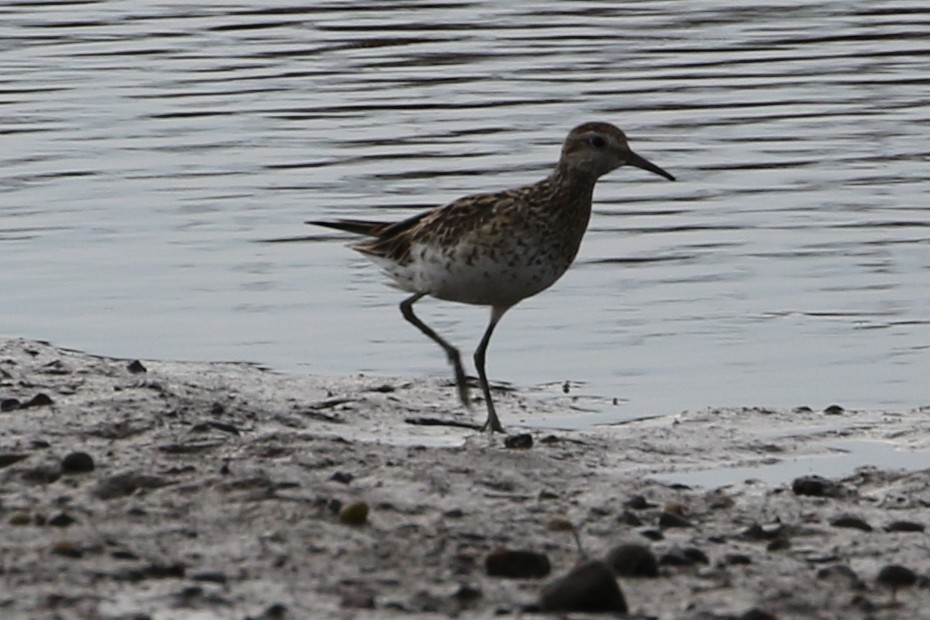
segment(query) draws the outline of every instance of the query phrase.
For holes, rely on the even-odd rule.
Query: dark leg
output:
[[[470,409],[471,405],[468,399],[468,387],[466,381],[466,377],[461,360],[459,351],[419,319],[413,312],[413,304],[423,297],[426,293],[417,293],[402,302],[400,308],[405,319],[416,327],[425,335],[442,347],[454,369],[456,384],[460,400],[466,408]]]
[[[481,387],[487,407],[488,413],[488,417],[482,428],[491,432],[504,432],[503,428],[499,420],[495,411],[485,370],[485,364],[486,352],[490,339],[495,327],[507,308],[492,307],[491,317],[483,337],[474,355],[474,359],[479,377]]]

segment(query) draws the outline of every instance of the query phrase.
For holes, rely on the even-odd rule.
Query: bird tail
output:
[[[391,223],[349,219],[334,220],[326,221],[319,220],[307,221],[304,223],[308,224],[326,227],[362,235],[376,237],[387,228],[393,224]]]

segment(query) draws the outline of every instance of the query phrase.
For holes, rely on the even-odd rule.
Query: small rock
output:
[[[139,490],[147,490],[162,487],[172,483],[168,480],[158,476],[139,474],[130,472],[111,476],[100,481],[91,492],[96,498],[107,500],[128,496]]]
[[[333,473],[329,480],[348,485],[350,483],[354,480],[354,474],[347,472],[338,471]]]
[[[340,601],[340,607],[344,609],[375,609],[375,598],[374,594],[368,591],[351,591],[343,594]]]
[[[24,470],[20,474],[23,480],[30,483],[43,485],[52,483],[58,480],[62,475],[60,465],[56,464],[47,464]]]
[[[39,393],[34,396],[28,401],[20,405],[21,408],[28,408],[35,407],[48,406],[53,404],[53,400],[47,394],[43,393]]]
[[[360,526],[367,522],[369,511],[369,507],[367,503],[363,502],[355,502],[342,508],[339,512],[339,521],[347,525]]]
[[[738,620],[777,620],[774,615],[764,610],[757,608],[753,608],[740,615]]]
[[[892,532],[925,532],[925,526],[920,523],[909,521],[897,520],[899,521],[894,521],[888,524],[884,527],[885,531]]]
[[[630,577],[658,577],[658,562],[655,555],[648,546],[634,543],[616,545],[607,553],[606,562],[616,575]]]
[[[94,459],[88,454],[84,452],[76,451],[66,455],[62,461],[61,465],[63,473],[84,473],[93,471],[95,467]]]
[[[658,526],[663,529],[674,528],[682,528],[693,527],[693,524],[686,518],[673,512],[663,511],[658,518]]]
[[[637,527],[643,525],[643,521],[636,514],[629,510],[625,510],[617,516],[617,522],[634,527]]]
[[[653,529],[648,529],[640,530],[639,534],[648,540],[657,541],[664,539],[664,534],[659,530]]]
[[[742,537],[749,540],[774,540],[786,537],[786,528],[780,523],[772,523],[764,525],[755,523],[742,532]]]
[[[485,559],[485,571],[490,576],[524,579],[529,578],[539,578],[547,576],[552,569],[547,554],[528,550],[497,549],[488,554]]]
[[[695,547],[682,548],[674,547],[660,557],[658,561],[660,565],[679,566],[692,566],[698,564],[710,564],[709,559],[705,553]]]
[[[66,513],[62,512],[57,514],[48,521],[48,524],[57,527],[66,527],[76,522],[76,520]]]
[[[224,584],[227,582],[227,577],[222,571],[201,571],[189,575],[189,578],[194,581]]]
[[[22,453],[6,452],[4,453],[0,453],[0,469],[16,463],[29,457],[30,453]]]
[[[452,593],[451,598],[464,608],[472,605],[483,597],[483,593],[478,587],[462,584]]]
[[[814,475],[797,477],[792,483],[792,490],[795,495],[813,496],[820,497],[835,497],[839,495],[841,487],[837,484],[820,476]]]
[[[609,567],[602,561],[588,561],[576,567],[567,574],[547,584],[542,590],[540,597],[540,608],[546,612],[572,611],[585,612],[606,612],[627,613],[627,605],[622,592]]]
[[[816,574],[817,579],[822,580],[827,580],[842,583],[848,586],[857,588],[861,587],[861,581],[856,573],[849,566],[842,564],[836,564],[819,569]]]
[[[894,600],[899,589],[914,586],[917,582],[917,574],[911,569],[901,565],[891,564],[883,567],[879,572],[876,578],[876,582],[880,585],[890,589],[892,593],[892,599]]]
[[[743,565],[749,565],[753,563],[751,557],[745,554],[737,553],[726,553],[723,558],[723,564],[732,566]]]
[[[519,434],[510,435],[505,438],[504,443],[505,448],[514,449],[530,449],[533,445],[533,439],[531,434],[527,433],[521,433]]]
[[[546,523],[546,529],[550,531],[563,532],[571,532],[575,530],[574,524],[567,518],[560,516],[552,516]]]
[[[824,414],[829,415],[839,415],[843,414],[845,410],[842,406],[836,404],[832,404],[824,409]]]
[[[9,521],[8,521],[10,525],[19,526],[24,526],[28,525],[32,523],[32,519],[31,515],[27,512],[16,512],[10,516]]]
[[[136,374],[148,372],[146,368],[139,360],[134,360],[127,365],[127,370],[131,373]]]
[[[656,506],[650,503],[643,495],[633,495],[624,503],[625,507],[631,510],[641,510]]]
[[[21,408],[21,403],[18,399],[14,398],[8,398],[0,400],[0,411],[5,412],[13,411]]]
[[[829,520],[829,523],[835,527],[852,528],[867,532],[874,530],[866,521],[856,515],[845,514],[833,518]]]
[[[51,550],[53,554],[71,558],[81,558],[83,555],[83,550],[67,540],[61,540],[54,544]]]

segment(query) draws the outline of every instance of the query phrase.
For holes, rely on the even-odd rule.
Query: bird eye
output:
[[[598,149],[606,147],[606,141],[603,137],[598,135],[595,135],[591,137],[590,136],[589,141],[592,146]]]

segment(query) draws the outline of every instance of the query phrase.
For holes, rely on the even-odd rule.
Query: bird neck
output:
[[[567,204],[582,202],[590,206],[594,188],[598,177],[559,164],[547,180],[551,186],[554,195],[563,196],[569,199]]]

